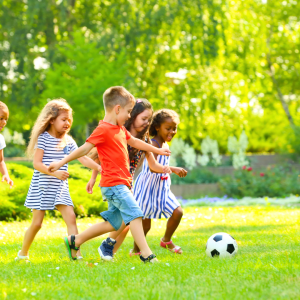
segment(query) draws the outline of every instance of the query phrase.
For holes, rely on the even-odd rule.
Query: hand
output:
[[[87,193],[92,194],[93,192],[93,187],[95,183],[95,182],[96,181],[91,179],[87,184],[86,189]]]
[[[170,156],[171,152],[169,149],[165,148],[157,148],[156,154],[157,153],[159,155]]]
[[[98,170],[99,174],[100,173],[102,172],[102,168],[101,165],[99,165]]]
[[[179,167],[173,167],[173,173],[174,173],[180,177],[182,177],[180,178],[186,177],[187,173],[188,172],[184,169]]]
[[[69,177],[69,173],[66,171],[55,171],[53,175],[57,178],[64,181],[65,180]]]
[[[10,186],[11,189],[13,186],[13,182],[8,175],[3,175],[2,180],[2,182],[6,181]]]
[[[48,170],[48,171],[52,173],[53,172],[57,171],[58,170],[62,167],[60,160],[59,162],[53,162],[49,165]]]
[[[163,166],[163,173],[167,174],[171,174],[172,172],[169,166]]]

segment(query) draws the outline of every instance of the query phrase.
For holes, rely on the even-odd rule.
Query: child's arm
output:
[[[48,167],[42,162],[44,153],[44,150],[37,148],[34,155],[33,163],[34,169],[38,170],[40,172],[48,175],[53,176],[61,180],[65,180],[69,177],[69,173],[66,171],[60,171],[50,172],[48,171]]]
[[[99,172],[95,170],[93,170],[92,173],[91,179],[89,181],[86,187],[86,191],[90,194],[94,193],[93,192],[93,187],[95,183]],[[100,162],[98,158],[96,160],[95,158],[95,162],[99,163],[100,165]]]
[[[48,170],[50,172],[54,172],[57,170],[58,170],[64,165],[69,162],[84,156],[90,152],[90,150],[95,146],[87,141],[86,143],[74,151],[63,159],[57,162],[53,162],[49,165]],[[99,170],[99,164],[97,167],[97,170]]]
[[[86,167],[90,169],[92,169],[98,173],[100,171],[101,173],[101,170],[98,169],[102,167],[90,158],[86,156],[82,156],[84,157],[78,158],[78,161]]]
[[[127,142],[131,147],[142,150],[148,152],[152,152],[157,154],[160,155],[170,156],[171,152],[169,149],[165,148],[158,148],[151,145],[131,136],[130,139],[127,140]]]
[[[158,163],[154,156],[152,152],[147,152],[146,155],[146,159],[147,159],[150,171],[154,173],[167,173],[171,174],[172,172],[169,166],[165,166]]]
[[[0,172],[3,176],[2,178],[2,182],[6,181],[10,186],[11,189],[13,185],[13,181],[10,178],[8,172],[4,159],[4,152],[2,148],[0,151]]]

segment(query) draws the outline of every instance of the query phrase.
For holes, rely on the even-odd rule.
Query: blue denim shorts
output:
[[[101,193],[102,191],[103,200],[108,200],[108,210],[99,214],[103,217],[103,219],[107,221],[117,230],[121,227],[123,221],[127,225],[132,221],[137,218],[144,216],[142,211],[135,200],[132,193],[126,185],[118,185],[111,187],[101,187]]]

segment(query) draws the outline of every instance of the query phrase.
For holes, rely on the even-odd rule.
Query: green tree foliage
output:
[[[237,0],[233,1],[221,0],[145,0],[141,1],[131,0],[83,0],[19,1],[8,0],[1,1],[0,18],[0,96],[10,107],[14,119],[19,121],[10,123],[10,129],[29,130],[35,119],[39,108],[49,98],[63,96],[74,106],[76,123],[80,126],[85,122],[94,122],[104,110],[95,103],[101,102],[101,94],[106,85],[123,83],[135,96],[149,98],[155,109],[166,107],[175,109],[182,116],[178,135],[199,150],[202,139],[208,135],[219,143],[221,152],[226,152],[228,135],[240,135],[244,129],[249,139],[249,151],[254,152],[272,151],[286,148],[289,136],[293,133],[291,124],[299,125],[299,98],[300,2],[292,0]],[[38,68],[33,62],[41,57],[47,59]],[[82,137],[82,128],[75,129],[75,138],[78,131]],[[79,37],[79,32],[85,32],[85,37]],[[92,61],[100,65],[94,67]],[[84,51],[85,56],[77,52]],[[49,62],[50,70],[46,67]]]

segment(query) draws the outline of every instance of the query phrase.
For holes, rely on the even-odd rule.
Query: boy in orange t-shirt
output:
[[[157,261],[156,257],[149,248],[143,231],[142,220],[143,214],[132,194],[130,189],[132,178],[129,171],[129,161],[127,149],[127,143],[134,148],[155,153],[159,155],[170,155],[170,151],[165,148],[158,148],[153,146],[133,137],[123,126],[130,117],[131,111],[135,103],[135,98],[123,87],[112,87],[104,92],[103,99],[105,110],[105,117],[87,140],[85,144],[60,161],[51,163],[49,167],[49,171],[53,172],[69,162],[85,155],[95,146],[97,149],[102,168],[100,185],[103,199],[108,201],[108,210],[100,214],[106,221],[94,225],[77,235],[72,235],[64,238],[69,255],[71,259],[76,259],[76,253],[81,245],[85,242],[100,235],[120,229],[123,221],[127,226],[130,222],[130,229],[133,237],[141,252],[140,259],[144,262],[153,262]],[[107,249],[101,247],[97,248],[102,259],[109,260],[105,252]],[[111,238],[107,243],[107,248],[113,248],[115,241]]]

